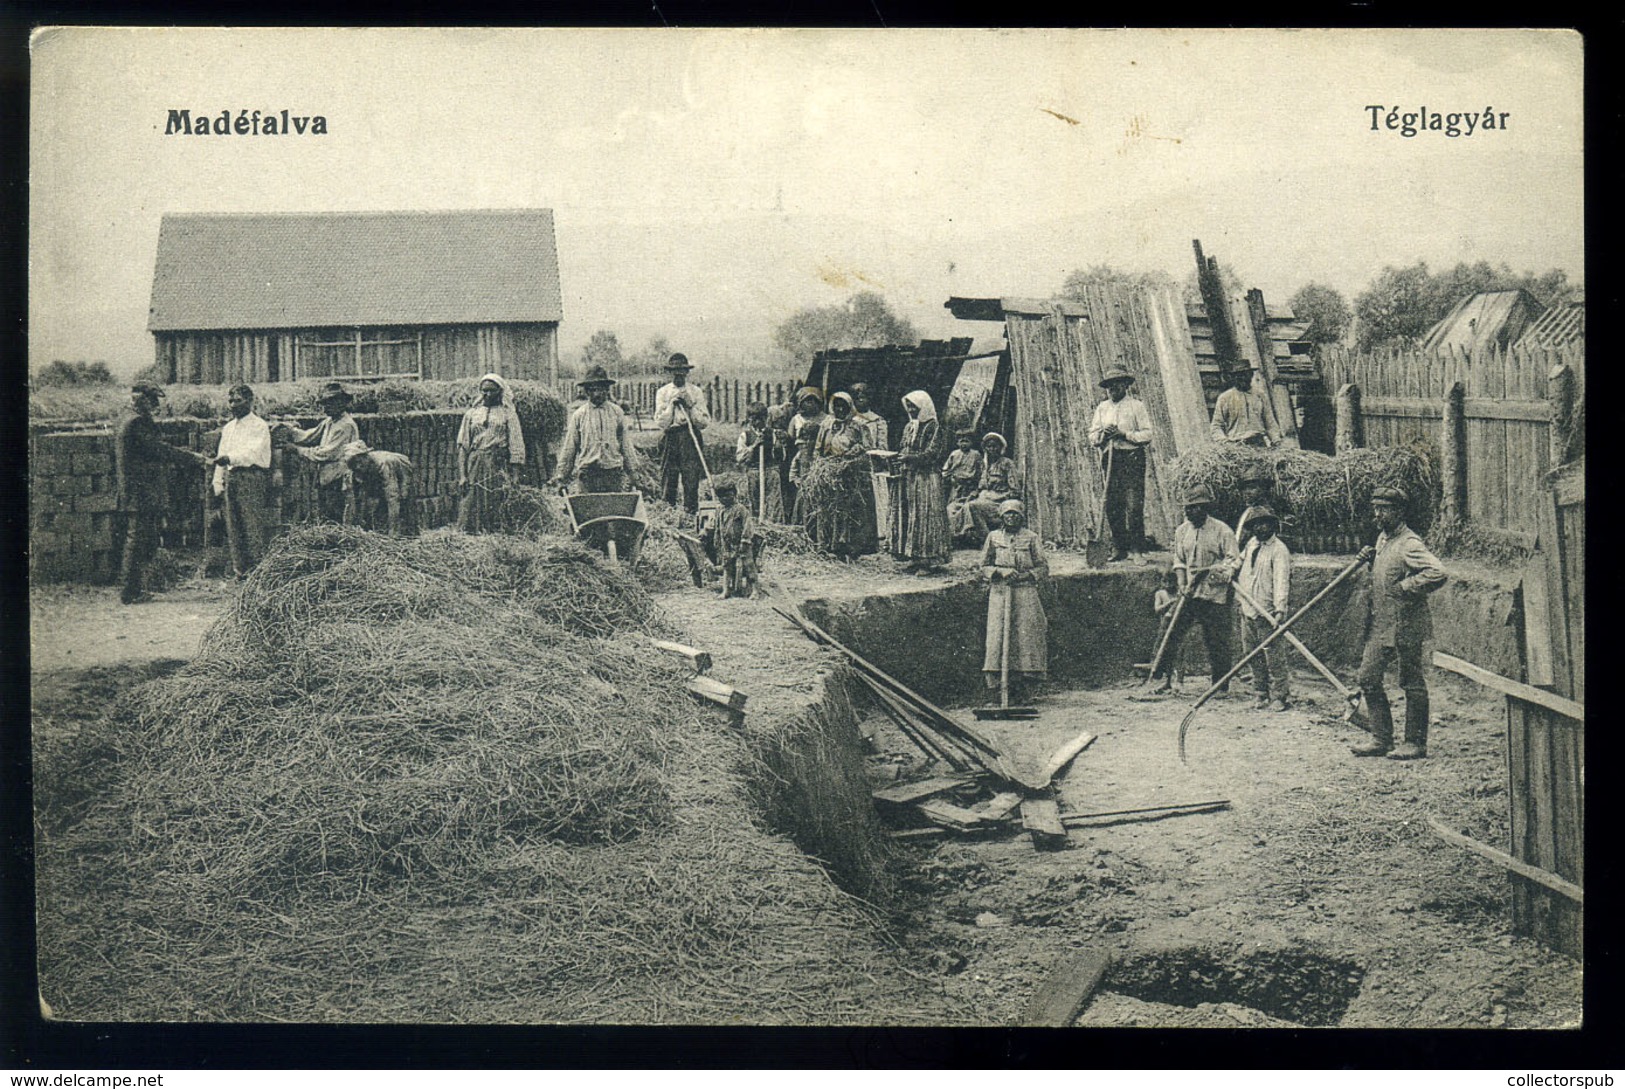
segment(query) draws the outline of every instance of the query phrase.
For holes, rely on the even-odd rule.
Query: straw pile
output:
[[[1359,537],[1371,535],[1370,496],[1377,486],[1400,486],[1412,497],[1406,521],[1423,534],[1431,528],[1437,509],[1438,483],[1432,466],[1424,452],[1406,446],[1347,450],[1335,457],[1292,448],[1260,449],[1213,443],[1181,456],[1173,465],[1173,486],[1178,497],[1195,484],[1206,484],[1215,495],[1214,515],[1231,523],[1243,510],[1240,481],[1255,474],[1273,480],[1272,501],[1278,514],[1296,519],[1300,527],[1311,526],[1321,533],[1344,533]]]
[[[813,461],[798,484],[797,513],[815,544],[824,549],[835,549],[864,536],[863,528],[873,526],[875,517],[871,479],[867,457],[819,458]]]
[[[37,770],[41,989],[62,1017],[118,1020],[810,1022],[929,1019],[858,906],[793,846],[756,826],[747,783],[760,772],[744,740],[680,694],[684,674],[631,633],[654,628],[648,595],[576,545],[460,537],[406,541],[330,526],[290,534],[277,545],[206,639],[206,653],[176,674],[144,685]]]

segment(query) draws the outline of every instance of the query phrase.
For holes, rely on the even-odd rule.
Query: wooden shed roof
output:
[[[1555,306],[1545,312],[1527,329],[1517,345],[1522,348],[1556,349],[1583,340],[1585,336],[1585,303],[1577,301]]]
[[[1426,334],[1421,346],[1425,352],[1444,348],[1455,348],[1469,353],[1496,344],[1505,346],[1519,338],[1528,323],[1544,311],[1544,305],[1525,289],[1482,292],[1463,298]]]
[[[150,331],[556,322],[563,318],[552,210],[517,210],[292,214],[165,214],[161,223],[149,316]]]

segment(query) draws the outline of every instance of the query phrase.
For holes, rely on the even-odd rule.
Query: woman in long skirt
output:
[[[908,561],[907,571],[925,575],[943,572],[951,557],[952,547],[949,532],[945,486],[941,469],[946,454],[944,438],[931,397],[918,389],[902,398],[909,417],[896,457],[899,491],[892,515],[890,548],[895,559]]]
[[[816,502],[809,498],[807,528],[815,543],[838,556],[847,558],[875,553],[878,546],[873,491],[868,465],[868,429],[856,417],[853,399],[847,393],[839,392],[830,397],[831,414],[822,425],[815,442],[813,467],[803,479],[804,495],[817,491]]]
[[[981,560],[983,578],[990,583],[983,676],[993,702],[997,701],[1005,655],[1004,640],[1007,629],[1010,641],[1008,660],[1011,700],[1022,703],[1031,685],[1047,677],[1047,620],[1039,594],[1039,580],[1048,576],[1048,567],[1037,534],[1025,527],[1024,506],[1019,500],[1008,500],[1000,505],[1000,526],[989,533],[984,543]]]
[[[465,413],[456,441],[458,464],[458,486],[462,494],[456,526],[466,534],[503,532],[500,514],[512,477],[525,462],[526,453],[520,420],[512,405],[507,384],[501,376],[489,372],[479,381],[481,403]]]

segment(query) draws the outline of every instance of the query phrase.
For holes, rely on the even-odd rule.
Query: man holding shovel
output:
[[[1361,554],[1373,561],[1370,623],[1358,678],[1370,719],[1371,741],[1350,748],[1355,756],[1386,756],[1397,761],[1425,758],[1429,724],[1429,697],[1422,656],[1423,642],[1433,634],[1427,596],[1442,587],[1447,579],[1438,560],[1405,521],[1406,493],[1395,487],[1377,487],[1372,493],[1372,514],[1380,531],[1374,548],[1367,547]],[[1406,696],[1404,743],[1394,748],[1392,711],[1382,681],[1390,664],[1397,664],[1399,683]]]
[[[1108,397],[1097,405],[1089,431],[1090,442],[1099,450],[1104,480],[1104,514],[1111,530],[1114,550],[1111,562],[1126,560],[1131,552],[1143,551],[1144,544],[1144,502],[1147,449],[1152,437],[1149,415],[1140,399],[1127,395],[1134,377],[1119,364],[1107,369],[1100,383],[1108,392]]]
[[[1185,496],[1185,521],[1175,530],[1174,569],[1179,578],[1182,600],[1175,605],[1178,610],[1166,636],[1160,660],[1155,662],[1151,680],[1162,682],[1152,689],[1154,695],[1172,691],[1167,675],[1169,659],[1177,660],[1183,639],[1193,623],[1200,625],[1209,661],[1211,677],[1216,684],[1230,672],[1231,642],[1230,583],[1240,561],[1233,531],[1208,513],[1214,498],[1207,485],[1195,485]],[[1229,692],[1225,685],[1220,693]]]

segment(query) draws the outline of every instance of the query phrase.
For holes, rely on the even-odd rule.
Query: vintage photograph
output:
[[[44,27],[31,38],[27,420],[32,786],[39,1009],[60,1022],[1544,1030],[1584,1025],[1585,303],[1583,37],[1573,30],[244,29]]]

